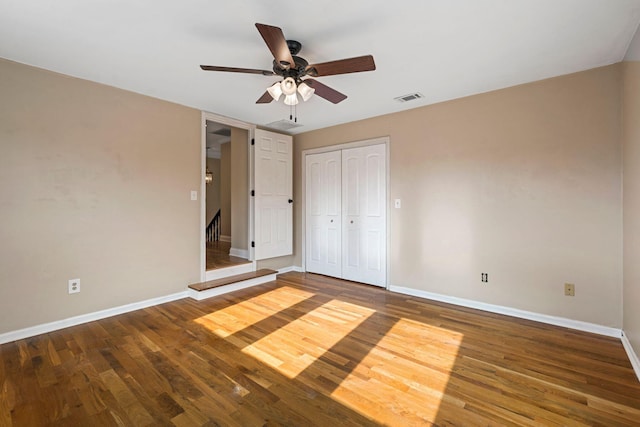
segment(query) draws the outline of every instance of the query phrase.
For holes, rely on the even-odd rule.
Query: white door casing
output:
[[[308,271],[379,286],[386,286],[387,264],[387,203],[386,144],[378,143],[315,153],[305,154],[305,269]],[[342,224],[341,228],[333,225]]]
[[[293,168],[292,155],[292,137],[263,130],[255,129],[254,162],[255,210],[255,248],[254,257],[258,260],[293,254],[293,196],[292,173]]]
[[[342,227],[341,162],[342,158],[340,150],[331,152],[306,156],[306,200],[305,204],[306,220],[306,267],[307,271],[341,278],[342,270],[342,246],[341,241]]]

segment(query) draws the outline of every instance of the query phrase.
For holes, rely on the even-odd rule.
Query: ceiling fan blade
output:
[[[371,71],[376,69],[375,63],[372,54],[363,56],[339,60],[316,64],[307,65],[306,72],[307,74],[314,77],[360,72],[367,71]]]
[[[270,95],[268,91],[265,91],[263,95],[256,101],[256,104],[262,104],[269,103],[273,101],[273,97]]]
[[[279,27],[256,23],[255,25],[270,50],[276,61],[283,68],[295,67],[295,62],[293,59],[282,31]]]
[[[200,69],[207,71],[214,71],[233,72],[238,73],[259,74],[269,76],[276,75],[273,71],[254,69],[243,68],[231,67],[213,66],[207,65],[200,65]]]
[[[315,90],[315,94],[335,104],[339,103],[347,98],[347,96],[330,87],[323,84],[316,80],[311,79],[307,79],[302,82],[308,85]]]

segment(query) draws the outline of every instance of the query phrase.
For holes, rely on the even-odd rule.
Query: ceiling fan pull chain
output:
[[[293,111],[293,107],[292,105],[288,106],[290,107],[290,120],[293,120],[293,116],[292,111]]]
[[[294,122],[297,123],[297,104],[294,106],[295,118]]]

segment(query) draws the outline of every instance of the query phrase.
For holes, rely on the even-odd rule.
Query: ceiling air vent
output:
[[[290,120],[286,120],[285,119],[278,121],[269,123],[263,126],[265,126],[265,127],[277,130],[286,131],[295,128],[304,126],[300,124]]]
[[[394,98],[397,101],[402,103],[412,101],[418,99],[425,98],[423,97],[425,96],[420,93],[416,92],[417,93],[413,93]]]

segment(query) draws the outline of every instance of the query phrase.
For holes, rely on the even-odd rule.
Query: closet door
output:
[[[341,258],[341,234],[342,230],[341,193],[341,151],[335,151],[326,153],[306,155],[306,186],[305,191],[306,229],[305,236],[306,270],[312,272],[340,278],[342,273]]]
[[[350,149],[342,150],[342,208],[343,212],[342,243],[342,278],[384,287],[386,283],[386,145],[380,144]]]

